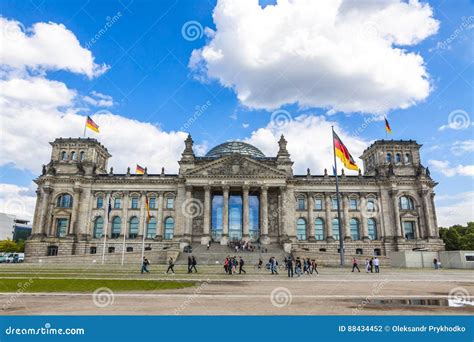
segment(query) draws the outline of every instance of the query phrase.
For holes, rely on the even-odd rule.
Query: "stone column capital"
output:
[[[262,192],[267,192],[269,188],[267,185],[262,185],[260,188]]]
[[[225,192],[229,192],[230,188],[231,187],[227,185],[223,185],[222,188],[223,191]]]
[[[206,185],[205,184],[204,189],[206,192],[210,191],[212,187],[210,185]]]
[[[188,193],[189,192],[193,190],[193,186],[191,185],[185,185],[185,189]]]
[[[243,185],[242,188],[243,191],[248,193],[250,189],[250,186],[248,185]]]

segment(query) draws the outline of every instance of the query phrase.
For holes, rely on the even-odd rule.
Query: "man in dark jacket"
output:
[[[239,257],[239,273],[240,275],[243,271],[246,275],[246,271],[243,269],[244,263],[244,259],[243,261],[242,257]]]

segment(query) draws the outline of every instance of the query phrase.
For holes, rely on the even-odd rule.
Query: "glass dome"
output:
[[[235,141],[230,141],[232,142],[227,142],[216,146],[209,151],[206,155],[206,157],[212,157],[216,158],[236,153],[239,154],[249,156],[255,158],[264,158],[265,156],[259,149],[249,144],[243,142]]]

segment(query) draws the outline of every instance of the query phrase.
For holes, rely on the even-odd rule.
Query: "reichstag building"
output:
[[[254,146],[238,141],[227,142],[213,148],[204,156],[195,156],[193,149],[193,139],[188,135],[179,164],[179,174],[153,173],[136,174],[128,169],[126,174],[116,174],[108,165],[109,151],[96,140],[88,138],[59,138],[52,142],[51,160],[43,168],[42,175],[35,180],[38,186],[32,237],[27,241],[26,257],[35,257],[83,255],[139,252],[145,245],[147,251],[181,250],[188,244],[225,244],[237,240],[247,240],[260,245],[281,246],[286,252],[302,250],[317,253],[337,253],[339,236],[334,176],[325,169],[314,175],[308,168],[307,174],[293,174],[292,161],[284,136],[278,141],[279,149],[276,156],[267,156]],[[391,251],[423,250],[434,251],[445,249],[438,232],[433,189],[437,184],[420,161],[420,145],[411,140],[378,140],[367,148],[361,156],[364,172],[357,175],[346,175],[340,171],[339,182],[344,245],[348,254],[385,255]]]

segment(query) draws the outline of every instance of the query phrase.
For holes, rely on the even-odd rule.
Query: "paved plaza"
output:
[[[202,266],[197,274],[187,274],[184,267],[178,267],[176,275],[164,275],[164,266],[151,267],[151,273],[142,275],[135,268],[114,266],[110,268],[99,266],[77,269],[58,266],[22,265],[5,265],[0,268],[0,278],[19,279],[19,290],[15,293],[0,293],[0,306],[4,315],[204,315],[405,315],[419,314],[438,315],[474,314],[472,299],[474,295],[474,281],[473,272],[468,270],[440,270],[384,268],[380,274],[353,273],[347,268],[320,268],[320,275],[306,275],[289,279],[283,270],[279,275],[272,275],[264,269],[259,271],[249,267],[246,275],[225,275],[220,266]],[[125,279],[191,281],[195,283],[193,287],[155,291],[110,291],[98,288],[95,295],[91,292],[56,292],[53,287],[50,292],[37,293],[21,289],[26,278],[33,282],[42,279],[69,279],[73,282],[78,279],[114,279],[118,281]]]

